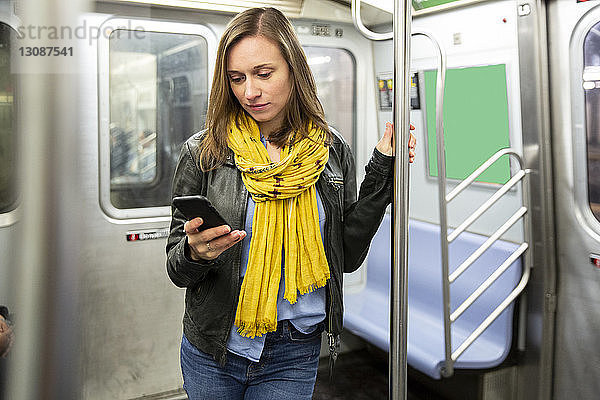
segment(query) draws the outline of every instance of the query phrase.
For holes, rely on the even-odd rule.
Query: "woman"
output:
[[[331,340],[337,338],[343,328],[342,275],[358,268],[391,200],[392,180],[392,128],[389,124],[366,169],[367,173],[357,202],[354,161],[349,147],[337,132],[326,124],[322,108],[317,98],[315,84],[302,49],[291,25],[282,13],[272,7],[243,11],[229,23],[219,44],[205,131],[195,135],[184,144],[173,181],[173,197],[198,194],[206,196],[229,224],[197,232],[203,219],[186,220],[175,207],[167,247],[167,271],[175,285],[187,288],[181,358],[184,386],[190,399],[311,399],[317,372],[321,333],[325,329]]]

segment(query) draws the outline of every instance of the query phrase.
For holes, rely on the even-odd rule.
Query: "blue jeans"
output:
[[[229,352],[225,366],[221,367],[211,356],[197,349],[183,336],[181,347],[181,364],[185,389],[190,400],[311,400],[316,378],[320,351],[322,326],[312,333],[303,334],[296,330],[288,320],[278,322],[277,331],[267,334],[265,345],[259,362],[254,362]]]

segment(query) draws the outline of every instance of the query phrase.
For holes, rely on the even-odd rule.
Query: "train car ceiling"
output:
[[[275,0],[263,1],[257,0],[238,1],[234,2],[225,0],[206,1],[192,0],[112,0],[111,3],[115,3],[136,4],[154,6],[161,6],[181,8],[189,8],[201,10],[237,13],[249,8],[258,7],[273,7],[277,8],[289,16],[300,16],[304,0]]]
[[[182,8],[190,8],[202,10],[228,12],[236,13],[252,7],[276,7],[291,17],[304,17],[304,10],[322,0],[245,0],[234,2],[223,0],[206,1],[198,0],[110,0],[111,3],[141,4]],[[390,20],[393,12],[393,2],[388,0],[361,0],[361,15],[365,25],[381,23],[381,19]],[[468,5],[487,0],[412,0],[413,14],[418,15]],[[337,3],[349,8],[352,0],[324,0],[331,7],[331,3]]]
[[[154,6],[177,9],[191,9],[203,11],[210,11],[228,13],[237,13],[252,7],[276,7],[292,19],[297,18],[315,19],[348,23],[352,23],[350,8],[350,1],[339,0],[248,0],[232,2],[225,0],[204,1],[196,0],[100,0],[97,4],[107,5],[109,10],[111,5],[121,5]],[[364,23],[370,27],[387,23],[391,24],[392,18],[392,3],[388,4],[381,0],[366,0],[361,3],[361,16]]]

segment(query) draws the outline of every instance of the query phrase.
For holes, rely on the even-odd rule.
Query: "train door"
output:
[[[600,225],[600,7],[598,2],[570,2],[559,1],[550,3],[548,16],[549,38],[549,53],[552,95],[553,137],[558,277],[556,313],[556,340],[554,364],[554,399],[588,399],[597,398],[600,388],[598,369],[600,365],[600,340],[597,333],[600,329]]]
[[[150,20],[110,19],[105,16],[89,16],[88,26],[101,26],[103,34],[83,59],[89,62],[82,70],[89,71],[82,80],[83,153],[82,173],[89,184],[82,189],[82,203],[88,224],[86,244],[82,250],[86,263],[82,267],[82,325],[83,399],[137,398],[148,395],[184,396],[179,365],[179,347],[184,300],[182,291],[173,287],[165,272],[165,248],[170,220],[171,183],[182,142],[203,127],[214,60],[216,37],[212,31],[201,24],[170,23]]]

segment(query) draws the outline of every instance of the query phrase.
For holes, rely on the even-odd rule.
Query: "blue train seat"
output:
[[[440,230],[438,225],[417,221],[409,221],[408,335],[408,351],[407,358],[409,365],[435,379],[441,379],[440,369],[444,360],[444,332],[443,323]],[[346,329],[382,349],[389,352],[389,332],[390,248],[390,217],[387,213],[373,240],[367,262],[367,284],[360,292],[345,294],[345,307],[344,324]],[[513,306],[512,303],[456,361],[454,368],[484,369],[497,366],[507,357],[512,341]],[[454,351],[470,334],[508,295],[520,280],[522,266],[519,258],[452,325],[452,343]],[[455,310],[518,246],[512,243],[499,240],[489,249],[451,285],[451,311]],[[486,240],[485,236],[464,232],[452,243],[449,250],[450,270],[452,271]]]

